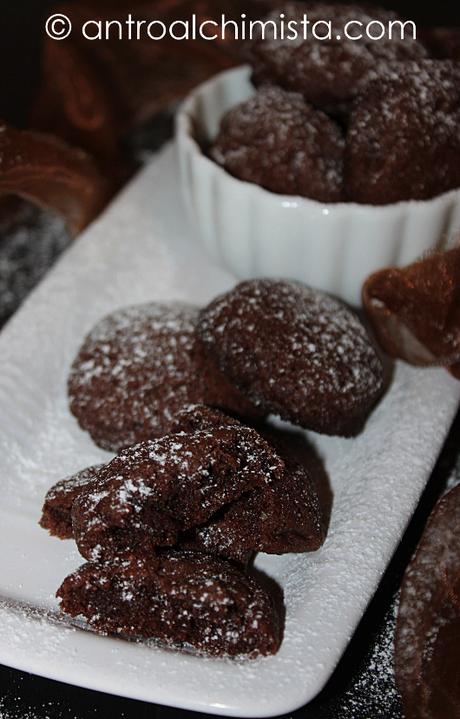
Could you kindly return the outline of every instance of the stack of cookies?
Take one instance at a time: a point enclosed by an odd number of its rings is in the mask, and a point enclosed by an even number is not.
[[[88,468],[48,490],[40,524],[60,539],[73,538],[87,563],[66,579],[58,591],[62,609],[72,617],[82,616],[97,632],[156,639],[166,644],[216,655],[264,655],[276,652],[282,639],[281,607],[254,576],[250,563],[256,552],[279,554],[316,551],[325,541],[330,508],[326,471],[302,432],[275,428],[265,420],[270,413],[301,427],[333,435],[349,436],[359,432],[382,390],[382,365],[361,321],[337,300],[293,281],[257,280],[245,282],[200,310],[179,304],[161,305],[154,303],[117,312],[102,320],[87,337],[72,367],[69,382],[70,407],[75,416],[99,446],[118,453],[108,464]]]

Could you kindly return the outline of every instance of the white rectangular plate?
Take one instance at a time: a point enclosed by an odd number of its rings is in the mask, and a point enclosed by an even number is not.
[[[59,478],[107,457],[79,428],[67,409],[66,379],[70,363],[85,334],[102,315],[120,306],[144,301],[177,299],[203,303],[236,282],[230,275],[212,264],[193,243],[178,191],[175,151],[169,146],[125,190],[102,217],[79,238],[0,335],[0,465],[1,489],[0,532],[0,662],[51,678],[128,697],[197,710],[240,716],[268,716],[292,711],[314,697],[327,681],[354,631],[411,516],[432,469],[458,405],[460,386],[444,370],[420,371],[398,364],[390,391],[373,414],[363,434],[354,440],[313,437],[326,460],[334,492],[334,505],[329,536],[323,548],[315,554],[278,557],[259,556],[258,564],[284,588],[286,611],[285,639],[277,656],[249,662],[199,658],[136,643],[97,636],[56,621],[57,603],[53,595],[63,578],[82,562],[72,543],[52,539],[37,524],[45,490]]]

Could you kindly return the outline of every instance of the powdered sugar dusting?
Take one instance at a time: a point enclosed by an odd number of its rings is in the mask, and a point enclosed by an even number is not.
[[[299,94],[286,92],[276,87],[264,87],[245,102],[231,109],[222,120],[220,131],[210,151],[211,157],[218,163],[238,178],[258,184],[273,192],[310,197],[325,202],[336,202],[343,199],[343,155],[345,143],[341,129],[331,118],[307,104]]]
[[[52,500],[64,493],[74,493],[78,490],[80,490],[94,480],[97,470],[101,468],[104,465],[99,465],[87,468],[86,468],[72,476],[64,479],[51,487],[46,496],[47,500]]]
[[[394,667],[394,636],[398,606],[398,596],[396,596],[384,619],[382,626],[369,655],[365,657],[364,664],[351,684],[337,702],[324,713],[330,719],[384,719],[401,715],[400,697],[395,684]],[[319,719],[323,718],[323,713],[319,712]]]
[[[204,351],[196,335],[195,328],[198,311],[196,307],[179,303],[163,304],[151,303],[124,309],[102,319],[87,337],[73,366],[69,379],[69,392],[72,410],[83,427],[88,430],[99,445],[115,451],[121,448],[165,433],[174,415],[184,406],[194,402],[201,402],[226,407],[242,413],[256,411],[227,381]]]
[[[446,61],[425,60],[388,67],[367,85],[353,107],[349,124],[345,165],[346,184],[350,199],[373,204],[384,204],[411,199],[422,200],[431,198],[460,186],[460,68],[457,63]]]
[[[151,553],[156,545],[165,546],[176,544],[179,531],[202,524],[223,506],[239,498],[244,492],[267,485],[284,476],[284,464],[274,451],[254,430],[241,426],[222,426],[212,431],[204,430],[189,434],[175,434],[134,446],[124,451],[98,473],[96,483],[76,500],[72,511],[75,537],[80,550],[85,557],[92,560],[106,559],[132,550],[139,545],[146,545]]]
[[[177,550],[148,559],[85,564],[66,579],[58,592],[64,610],[72,616],[82,615],[96,631],[115,633],[126,636],[153,637],[174,647],[191,646],[201,652],[226,656],[246,655],[252,657],[276,652],[280,639],[280,628],[277,615],[269,595],[244,571],[224,560]]]
[[[10,226],[0,219],[0,323],[1,326],[19,306],[33,287],[37,284],[60,254],[69,244],[71,239],[66,231],[63,219],[46,213],[33,206],[24,204],[20,206],[17,216],[17,222]]]
[[[368,8],[351,4],[305,3],[287,2],[281,10],[285,15],[285,23],[292,21],[299,23],[306,14],[311,24],[309,36],[306,40],[300,35],[297,40],[276,40],[273,28],[269,28],[264,40],[256,37],[250,48],[250,55],[255,67],[255,76],[258,81],[272,81],[292,90],[303,93],[306,99],[318,106],[327,109],[341,109],[351,101],[370,72],[383,71],[390,62],[424,58],[427,52],[420,43],[408,37],[400,40],[394,32],[392,38],[383,38],[378,41],[372,41],[364,34],[360,40],[351,40],[343,36],[346,24],[357,20],[363,23],[360,28],[368,27],[369,23],[376,20],[388,27],[388,23],[399,18],[395,13],[379,8]],[[331,38],[326,41],[315,38],[311,28],[316,22],[331,21]],[[267,17],[277,25],[279,34],[279,8]],[[320,25],[317,32],[324,37],[325,27]]]

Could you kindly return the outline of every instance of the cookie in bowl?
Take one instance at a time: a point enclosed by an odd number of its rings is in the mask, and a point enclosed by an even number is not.
[[[378,40],[368,38],[363,30],[373,22],[385,27],[402,20],[396,13],[378,7],[344,4],[290,2],[268,14],[264,29],[260,26],[258,35],[248,44],[248,56],[253,69],[252,79],[256,86],[267,84],[279,86],[302,94],[307,101],[328,112],[342,114],[346,112],[362,86],[367,80],[385,70],[388,63],[422,59],[428,55],[422,43],[409,37],[399,38],[395,32],[391,38],[385,36]],[[305,14],[310,24],[310,31],[307,37],[294,39],[280,39],[281,11],[284,15],[283,23],[296,22],[299,28]],[[325,22],[330,22],[330,38],[320,40],[312,30],[320,23],[317,34],[323,38],[326,33]],[[344,29],[349,24],[348,32],[354,37],[361,35],[361,39],[351,39],[344,36]]]
[[[256,580],[232,563],[218,558],[186,551],[172,550],[150,558],[134,558],[129,561],[95,562],[86,563],[66,578],[57,593],[63,611],[72,617],[83,616],[93,630],[99,633],[138,638],[152,638],[174,648],[193,649],[200,653],[215,656],[248,656],[252,658],[276,653],[281,643],[281,620],[273,599]]]
[[[284,277],[300,281],[336,296],[352,305],[361,306],[361,288],[367,277],[383,267],[408,264],[435,247],[444,248],[449,238],[460,226],[460,188],[455,188],[427,200],[390,201],[390,194],[377,196],[373,205],[350,201],[345,182],[345,201],[326,202],[295,194],[277,185],[276,192],[261,186],[262,178],[249,177],[250,181],[238,177],[235,169],[220,163],[249,156],[247,145],[231,148],[231,155],[222,155],[217,162],[208,154],[219,135],[221,120],[237,105],[245,105],[256,92],[250,81],[250,68],[244,67],[220,74],[195,90],[185,102],[177,117],[176,134],[182,186],[195,236],[217,262],[242,280],[257,277]],[[265,160],[264,175],[270,177],[270,153],[265,151],[265,158],[259,157],[250,169],[242,168],[245,178]],[[393,150],[389,137],[383,141],[387,153]],[[357,135],[355,142],[366,147],[366,140]],[[346,164],[354,163],[345,148]],[[267,137],[259,138],[262,147],[267,147]],[[354,193],[359,179],[351,180]],[[395,163],[395,158],[385,158],[385,162]],[[352,174],[349,168],[345,173],[345,179]],[[420,179],[433,187],[433,181]],[[376,152],[381,159],[381,150],[377,146]],[[277,128],[277,137],[283,128]]]
[[[285,91],[277,87],[264,87],[248,100],[231,109],[222,120],[219,133],[210,150],[210,157],[223,168],[239,179],[256,184],[276,193],[308,197],[324,202],[338,202],[344,199],[343,184],[344,137],[341,128],[334,120],[305,102],[300,94]]]
[[[406,200],[428,200],[454,189],[460,187],[460,64],[451,61],[425,60],[417,63],[407,63],[403,69],[397,65],[385,75],[367,84],[365,90],[356,101],[350,115],[345,155],[345,179],[347,195],[351,201],[376,205],[385,205]]]

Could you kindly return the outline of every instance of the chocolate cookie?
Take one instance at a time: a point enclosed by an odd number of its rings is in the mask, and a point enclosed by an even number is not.
[[[448,61],[426,60],[419,63],[409,63],[400,69],[368,84],[364,93],[356,102],[350,115],[345,164],[345,177],[347,196],[355,202],[381,205],[407,200],[426,200],[460,186],[460,64]]]
[[[344,138],[340,127],[323,113],[306,104],[301,95],[286,92],[279,88],[269,87],[261,89],[247,101],[231,109],[223,118],[219,133],[210,151],[211,158],[237,178],[259,185],[275,193],[304,196],[324,202],[337,202],[343,199],[343,166]]]
[[[311,448],[300,434],[281,430],[267,426],[258,426],[258,431],[276,450],[285,463],[286,470],[280,479],[248,492],[220,512],[205,525],[189,533],[191,547],[222,556],[244,563],[253,551],[277,554],[317,550],[323,543],[326,533],[326,519],[319,500],[316,483],[322,468]],[[202,406],[195,406],[181,412],[176,419],[176,427],[209,428],[237,424],[236,420]]]
[[[396,14],[380,8],[371,8],[353,4],[305,3],[288,2],[268,15],[263,37],[262,29],[249,45],[249,57],[254,69],[253,79],[256,85],[270,83],[302,94],[307,101],[328,112],[345,113],[360,88],[369,78],[378,74],[387,67],[388,63],[399,61],[416,60],[426,57],[426,50],[420,43],[407,37],[401,40],[397,38],[398,28],[394,28],[391,38],[385,37],[378,40],[370,40],[365,33],[371,21],[377,21],[388,28],[390,22],[400,20]],[[281,29],[280,12],[284,13],[284,23],[296,22],[299,33],[297,39],[280,39]],[[306,40],[301,24],[305,14],[310,24]],[[378,25],[369,27],[369,31],[376,35],[383,29]],[[348,39],[345,35],[345,29],[354,37],[362,35],[361,39]],[[331,22],[331,38],[324,22]],[[316,34],[325,39],[317,39]],[[356,22],[362,23],[359,27]]]
[[[218,358],[221,368],[249,397],[267,411],[306,428],[327,434],[349,436],[359,431],[382,390],[382,365],[365,329],[356,316],[336,299],[297,282],[264,279],[243,282],[229,292],[219,297],[200,313],[199,332],[205,344]]]
[[[245,655],[252,657],[277,653],[281,639],[280,621],[271,598],[255,581],[234,565],[223,560],[187,552],[169,551],[150,560],[134,560],[130,562],[88,563],[66,578],[57,593],[62,610],[73,617],[83,615],[94,630],[100,633],[155,639],[178,648],[191,648],[207,654],[236,656]]]
[[[460,486],[456,486],[440,500],[430,518],[420,543],[403,580],[395,644],[395,666],[397,683],[401,693],[407,719],[458,719],[460,715],[459,649],[460,641]]]
[[[258,551],[271,554],[280,554],[316,551],[324,542],[326,531],[315,487],[307,466],[291,463],[283,479],[269,486],[251,492],[230,505],[219,518],[200,528],[196,533],[196,543],[205,551],[239,560],[242,552]]]
[[[319,549],[324,539],[323,529],[315,520],[319,513],[317,504],[313,505],[310,494],[311,486],[305,480],[305,476],[300,472],[288,474],[283,483],[279,483],[270,490],[253,492],[248,496],[233,503],[215,520],[196,530],[193,542],[189,546],[198,550],[244,563],[255,550],[270,554],[302,553]],[[286,497],[290,492],[292,497]]]
[[[169,420],[185,405],[199,401],[245,415],[260,416],[260,412],[223,376],[198,339],[195,330],[198,310],[194,307],[176,303],[165,305],[153,303],[120,310],[110,315],[97,324],[85,341],[72,367],[68,385],[71,410],[82,428],[88,431],[99,446],[110,451],[117,451],[132,444],[164,435]]]
[[[47,492],[42,510],[42,516],[39,524],[44,528],[48,530],[51,535],[63,539],[68,539],[73,537],[72,529],[71,510],[75,499],[93,483],[99,471],[104,465],[96,465],[83,470],[70,477],[60,481],[56,484]]]
[[[63,539],[73,539],[72,516],[72,508],[75,501],[92,486],[102,488],[102,479],[96,480],[96,472],[105,465],[101,465],[86,469],[67,479],[62,480],[51,488],[45,498],[40,525],[49,531],[51,535]],[[204,547],[199,537],[195,535],[195,530],[181,534],[178,538],[177,547],[197,551],[203,551]],[[231,552],[223,551],[220,555],[217,549],[212,553],[233,559],[246,568],[253,555],[253,551],[232,546]]]
[[[42,511],[40,525],[52,535],[62,539],[69,539],[73,537],[71,512],[74,501],[81,495],[85,493],[93,483],[100,488],[103,480],[103,473],[99,473],[106,465],[100,464],[83,470],[58,482],[47,491]],[[215,409],[204,405],[188,405],[176,415],[167,432],[192,432],[202,429],[211,429],[220,425],[231,424],[230,417]],[[240,424],[236,419],[233,424]]]
[[[283,476],[285,465],[273,449],[252,428],[228,426],[189,434],[178,434],[133,446],[121,453],[98,473],[98,482],[75,500],[72,510],[73,533],[80,552],[86,559],[99,561],[134,553],[151,555],[156,546],[171,546],[177,543],[179,533],[204,523],[219,510],[246,492],[274,481]]]
[[[274,481],[262,489],[248,492],[206,524],[178,535],[177,546],[207,552],[232,559],[246,566],[255,551],[278,553],[309,551],[317,549],[323,542],[325,531],[324,514],[319,507],[315,482],[321,469],[319,463],[314,464],[315,458],[310,447],[300,435],[266,426],[258,426],[259,433],[273,446],[286,464],[287,471],[282,480]],[[104,478],[103,465],[87,469],[70,478],[61,481],[48,491],[40,524],[55,536],[65,539],[73,537],[71,514],[73,503],[90,488],[98,494],[103,490]],[[239,421],[205,405],[193,405],[179,412],[171,426],[171,431],[188,433],[228,426],[242,426]]]

